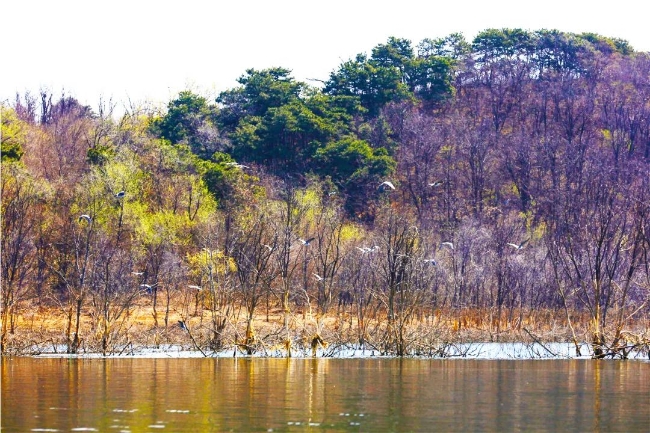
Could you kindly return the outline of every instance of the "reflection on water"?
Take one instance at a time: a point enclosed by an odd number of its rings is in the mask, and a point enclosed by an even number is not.
[[[193,431],[514,431],[648,431],[650,416],[650,363],[641,361],[531,360],[287,359],[109,359],[16,358],[2,360],[2,432],[47,431],[165,431],[170,432]]]

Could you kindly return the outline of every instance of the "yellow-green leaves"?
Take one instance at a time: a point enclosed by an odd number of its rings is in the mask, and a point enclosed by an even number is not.
[[[21,121],[17,116],[14,110],[0,105],[0,110],[1,128],[0,132],[1,142],[1,156],[2,162],[16,161],[20,160],[24,153],[23,149],[26,139],[27,130],[25,122]]]
[[[190,274],[190,279],[196,281],[209,282],[209,278],[236,271],[236,265],[234,259],[225,255],[223,251],[204,248],[202,250],[187,254],[186,259]]]

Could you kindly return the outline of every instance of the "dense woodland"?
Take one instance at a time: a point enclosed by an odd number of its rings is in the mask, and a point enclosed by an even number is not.
[[[395,37],[337,66],[318,86],[296,81],[288,68],[248,69],[238,80],[239,85],[210,100],[189,90],[180,93],[162,112],[131,106],[123,116],[114,117],[112,101],[101,101],[95,110],[64,94],[20,94],[2,108],[2,353],[17,353],[50,344],[70,352],[122,353],[128,345],[183,341],[204,352],[234,347],[246,353],[267,353],[274,343],[290,348],[361,344],[392,355],[437,355],[465,329],[481,330],[477,338],[526,338],[590,343],[593,357],[624,356],[633,348],[647,350],[650,332],[650,54],[636,51],[625,41],[598,35],[511,29],[487,29],[470,42],[458,33],[417,43]],[[139,327],[135,312],[145,309],[149,327]],[[43,315],[61,318],[47,326]]]

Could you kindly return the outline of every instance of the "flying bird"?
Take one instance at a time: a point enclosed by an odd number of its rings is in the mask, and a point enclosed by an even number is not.
[[[372,253],[379,250],[379,246],[376,245],[372,247],[355,247],[363,253]]]
[[[89,215],[85,214],[83,214],[79,216],[78,221],[81,222],[83,220],[87,221],[89,224],[92,220],[92,219]]]
[[[137,276],[141,276],[144,275],[144,272],[141,272],[133,271],[132,274]]]
[[[203,290],[202,289],[200,286],[196,285],[188,285],[188,288],[193,289],[199,291]]]
[[[515,250],[519,250],[523,248],[525,244],[530,240],[528,239],[526,239],[519,244],[509,243],[507,243],[507,245],[512,246]]]
[[[319,275],[315,273],[313,273],[314,277],[318,280],[316,281],[321,281],[325,279]]]
[[[181,320],[178,321],[178,326],[183,330],[188,331],[188,327],[187,329],[185,322]]]
[[[140,287],[144,289],[148,294],[152,293],[153,289],[157,284],[158,283],[156,283],[152,285],[148,284],[140,284]]]
[[[396,189],[392,182],[388,181],[383,181],[379,186],[380,188],[385,189],[385,187],[387,187],[393,190],[395,190]]]
[[[443,184],[443,182],[439,180],[435,181],[432,183],[427,184],[432,187],[437,187]]]
[[[303,245],[307,246],[316,238],[314,237],[313,237],[306,240],[302,239],[303,238],[298,238],[298,242],[299,240]]]
[[[125,191],[122,190],[115,194],[115,197],[119,199],[124,198],[125,196]]]
[[[426,263],[430,263],[435,266],[437,265],[437,262],[433,259],[424,259],[423,262]]]
[[[245,165],[241,164],[240,164],[236,162],[227,162],[229,163],[225,163],[224,165],[232,167],[240,168],[251,168]]]
[[[441,244],[442,246],[446,246],[450,248],[452,250],[454,250],[454,244],[451,242],[442,242]]]
[[[264,244],[262,245],[270,251],[273,251],[274,249],[274,247],[267,244]]]

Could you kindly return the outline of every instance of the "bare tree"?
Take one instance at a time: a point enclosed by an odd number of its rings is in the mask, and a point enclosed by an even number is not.
[[[256,310],[264,296],[270,291],[272,283],[276,276],[273,259],[277,246],[277,239],[272,227],[266,217],[262,214],[258,214],[250,226],[244,222],[240,228],[239,234],[235,240],[232,250],[232,255],[236,265],[237,285],[237,296],[246,308],[246,328],[243,346],[249,355],[253,353],[257,339],[253,323],[256,316]]]
[[[39,215],[43,215],[46,193],[43,189],[44,185],[40,185],[19,166],[11,164],[3,164],[2,171],[1,187],[2,195],[2,211],[1,262],[2,280],[1,303],[2,327],[0,337],[0,353],[5,349],[5,340],[8,332],[13,333],[15,329],[15,322],[16,308],[21,301],[26,299],[28,294],[27,283],[35,268],[36,256],[35,238],[41,222]]]
[[[386,333],[383,343],[384,350],[388,353],[395,352],[399,357],[408,354],[410,342],[407,337],[407,327],[412,319],[417,306],[422,302],[423,291],[415,284],[419,254],[418,247],[419,235],[418,230],[411,219],[389,211],[381,230],[382,259],[379,266],[380,283],[376,295],[382,303],[386,312]]]
[[[334,302],[334,295],[340,268],[345,257],[343,249],[343,237],[345,225],[342,219],[338,208],[321,206],[316,217],[316,248],[313,253],[315,259],[313,276],[317,290],[316,300],[318,308],[317,319],[317,334],[320,334],[323,320],[328,314]]]
[[[612,172],[601,165],[600,156],[589,168],[589,179],[581,195],[572,200],[573,205],[565,209],[566,227],[557,227],[550,251],[563,279],[562,296],[566,303],[569,294],[574,294],[578,302],[588,311],[590,319],[589,330],[594,357],[611,356],[617,352],[615,343],[619,340],[625,312],[630,313],[628,303],[631,288],[643,258],[642,222],[631,213],[633,201],[632,194],[622,197],[619,191],[622,186],[612,178]],[[614,316],[619,320],[610,320],[611,309],[619,312]]]

